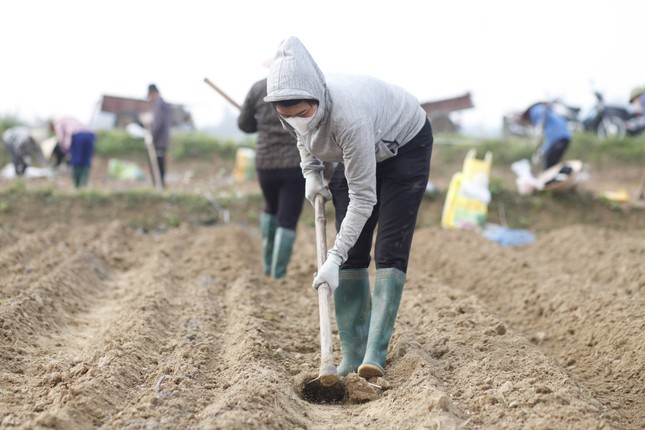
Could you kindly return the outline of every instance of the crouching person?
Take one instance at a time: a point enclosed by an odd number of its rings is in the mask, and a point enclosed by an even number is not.
[[[75,118],[67,117],[53,120],[50,124],[50,128],[55,134],[59,142],[60,148],[64,154],[66,154],[73,169],[72,174],[73,183],[76,188],[85,187],[88,182],[92,159],[94,154],[96,135],[90,128]]]
[[[26,127],[22,126],[16,126],[7,129],[3,132],[2,137],[5,148],[11,157],[14,167],[16,176],[23,176],[27,168],[31,162],[32,157],[35,156],[44,161],[44,157],[38,144],[31,134],[30,130]]]

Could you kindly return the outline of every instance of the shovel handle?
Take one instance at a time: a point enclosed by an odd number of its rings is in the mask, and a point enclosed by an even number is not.
[[[319,303],[320,331],[321,353],[321,363],[319,377],[330,375],[337,376],[337,370],[333,361],[333,350],[331,320],[331,291],[328,283],[323,283],[317,288]],[[317,266],[319,270],[325,261],[327,255],[326,232],[326,221],[324,209],[325,201],[324,196],[317,194],[314,201],[317,253]]]

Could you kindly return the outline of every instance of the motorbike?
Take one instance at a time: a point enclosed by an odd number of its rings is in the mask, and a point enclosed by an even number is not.
[[[603,94],[598,91],[594,91],[596,102],[590,109],[583,113],[581,108],[567,104],[560,99],[556,99],[549,102],[549,107],[566,120],[572,132],[584,130],[595,134],[601,139],[614,138],[620,139],[626,136],[635,136],[645,131],[645,118],[644,113],[631,106],[625,106],[613,105],[605,103]],[[531,136],[531,126],[521,121],[519,111],[504,116],[503,131],[504,135]]]
[[[521,136],[525,137],[533,135],[533,126],[521,120],[522,112],[516,111],[504,115],[503,120],[503,126],[502,131],[504,136]],[[560,99],[555,99],[548,102],[549,108],[551,109],[566,120],[569,128],[572,132],[579,131],[583,128],[579,119],[581,108],[569,105]]]
[[[581,121],[582,126],[584,130],[594,133],[601,139],[614,138],[623,138],[626,136],[633,136],[637,135],[645,130],[645,117],[642,112],[625,106],[611,105],[605,103],[603,95],[598,91],[594,91],[596,103],[589,111]]]

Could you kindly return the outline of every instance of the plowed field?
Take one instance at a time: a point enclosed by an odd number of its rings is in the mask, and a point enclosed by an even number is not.
[[[310,287],[316,259],[313,224],[301,222],[288,278],[277,282],[261,274],[259,229],[252,223],[201,225],[183,222],[176,228],[151,230],[135,229],[117,213],[87,217],[77,208],[72,223],[46,213],[37,223],[1,217],[0,240],[0,427],[31,429],[246,429],[250,428],[493,429],[639,429],[645,427],[645,231],[636,214],[621,228],[611,228],[601,223],[555,223],[553,228],[541,228],[536,242],[520,248],[503,247],[474,232],[445,230],[423,221],[414,239],[408,278],[389,351],[386,378],[367,382],[351,375],[345,380],[350,391],[345,402],[337,405],[313,404],[300,397],[299,382],[317,372],[320,357],[317,295]],[[37,213],[15,211],[33,220]],[[341,358],[335,335],[335,362]],[[332,222],[328,227],[329,244],[333,238]]]

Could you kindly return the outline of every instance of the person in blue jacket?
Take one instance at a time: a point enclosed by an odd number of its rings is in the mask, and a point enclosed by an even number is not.
[[[545,170],[559,163],[569,146],[571,139],[571,134],[566,119],[557,113],[546,102],[537,102],[528,107],[522,115],[522,119],[526,122],[530,122],[533,126],[539,128],[543,137],[543,141],[538,150],[543,159],[543,168]]]

